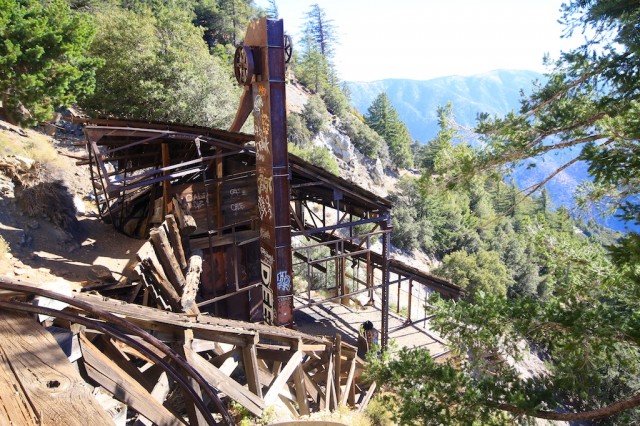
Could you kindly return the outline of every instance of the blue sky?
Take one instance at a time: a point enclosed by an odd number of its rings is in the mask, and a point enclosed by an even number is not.
[[[580,39],[569,40],[561,39],[563,28],[558,22],[562,0],[276,0],[280,16],[284,21],[285,31],[293,36],[295,42],[298,38],[304,15],[313,3],[318,3],[337,27],[340,43],[336,49],[335,61],[340,79],[352,81],[371,81],[388,78],[407,78],[421,80],[450,75],[474,75],[498,69],[521,69],[543,72],[542,58],[545,52],[556,58],[560,52],[578,44]],[[268,0],[256,0],[258,6],[267,6]]]

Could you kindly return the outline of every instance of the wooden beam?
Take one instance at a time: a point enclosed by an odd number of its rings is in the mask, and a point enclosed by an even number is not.
[[[295,370],[297,366],[299,366],[304,356],[304,352],[297,350],[299,351],[294,352],[290,359],[274,380],[271,384],[267,393],[264,399],[266,407],[272,404],[274,404],[280,392]]]
[[[75,426],[85,426],[89,424],[113,424],[112,419],[92,396],[90,388],[79,375],[53,337],[30,316],[20,313],[1,311],[0,316],[0,370],[5,383],[9,381],[9,385],[0,387],[0,413],[7,413],[15,424],[28,424],[35,417],[38,421],[30,424],[55,424]],[[16,404],[26,404],[22,407],[16,407]]]
[[[175,217],[172,213],[165,216],[165,222],[166,232],[168,236],[174,254],[178,263],[183,270],[187,267],[187,261],[185,255],[184,249],[182,243],[179,229]]]
[[[197,225],[194,218],[189,214],[185,213],[177,200],[174,197],[172,201],[173,207],[173,213],[177,219],[180,230],[181,236],[187,236],[192,234],[197,229]]]
[[[165,274],[175,289],[178,294],[182,294],[183,289],[186,283],[184,276],[170,245],[167,234],[163,227],[160,227],[151,229],[150,234],[150,240],[155,250],[157,256],[163,268]]]
[[[355,357],[351,360],[349,372],[346,383],[344,392],[340,401],[340,405],[346,405],[347,401],[351,394],[352,389],[354,389],[355,385],[354,379],[357,361]]]
[[[243,361],[246,380],[250,391],[252,392],[260,398],[263,397],[261,384],[259,378],[259,369],[257,361],[257,353],[255,344],[249,345],[242,348]]]
[[[187,313],[197,315],[201,313],[196,303],[196,298],[201,282],[201,276],[203,269],[203,264],[202,251],[200,249],[189,258],[188,267],[185,280],[185,286],[183,289],[181,300],[181,310]]]
[[[207,426],[208,422],[195,404],[189,400],[185,400],[185,406],[189,420],[189,425]],[[184,349],[191,346],[193,339],[193,331],[189,329],[184,331],[184,345],[176,345],[176,350],[180,352],[182,356],[186,359]],[[198,382],[192,377],[188,376],[189,383],[201,400],[202,398],[202,391]]]
[[[300,415],[309,415],[310,413],[309,405],[307,397],[307,389],[305,383],[304,377],[305,373],[301,365],[297,365],[294,374],[295,393]]]
[[[335,394],[335,409],[339,404],[340,399],[341,401],[341,381],[342,355],[341,351],[342,347],[342,339],[341,334],[337,333],[335,338],[334,351],[334,357],[335,375],[334,380],[336,393]]]
[[[163,297],[165,297],[173,309],[177,311],[181,310],[180,298],[179,294],[172,283],[168,279],[160,262],[150,242],[145,242],[136,254],[141,263],[140,265],[136,266],[136,270],[140,275],[149,274]]]
[[[115,364],[89,341],[84,334],[80,334],[80,340],[85,368],[89,377],[113,394],[115,398],[129,406],[154,423],[159,424],[176,426],[185,424],[180,418],[154,399],[144,387],[127,375],[127,373]],[[96,424],[94,420],[87,424]]]
[[[326,399],[325,394],[317,383],[314,382],[306,371],[305,372],[303,368],[304,376],[305,386],[307,390],[313,401],[317,403],[321,410],[325,409],[324,408]]]
[[[376,382],[373,382],[370,386],[364,398],[359,407],[358,412],[363,412],[366,408],[377,386]]]
[[[232,399],[239,403],[256,416],[261,416],[263,410],[265,406],[265,402],[260,398],[224,374],[217,368],[197,353],[186,346],[184,350],[187,361],[202,375],[205,380],[215,388],[224,393]]]
[[[326,388],[325,395],[326,393],[325,411],[329,411],[332,409],[332,404],[333,400],[332,398],[335,393],[336,392],[332,391],[334,374],[334,359],[332,355],[332,351],[330,349],[329,353],[329,357],[328,364],[326,372]],[[333,407],[335,407],[334,403]]]

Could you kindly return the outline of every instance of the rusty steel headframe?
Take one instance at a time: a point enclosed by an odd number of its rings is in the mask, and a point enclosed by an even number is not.
[[[293,326],[293,300],[291,244],[289,167],[287,143],[285,78],[286,44],[282,20],[271,20],[263,18],[249,24],[243,46],[238,47],[235,57],[234,70],[239,83],[244,85],[244,90],[236,117],[231,127],[232,132],[239,130],[252,111],[254,116],[256,152],[256,168],[258,191],[258,210],[260,222],[260,248],[261,276],[263,287],[263,312],[265,323],[283,326]]]

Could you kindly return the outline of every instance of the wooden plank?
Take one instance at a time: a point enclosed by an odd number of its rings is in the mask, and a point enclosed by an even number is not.
[[[161,404],[155,400],[147,390],[137,382],[129,377],[125,372],[108,358],[89,341],[84,334],[80,334],[80,341],[83,354],[85,368],[89,377],[113,394],[115,398],[129,406],[154,423],[165,425],[184,425],[183,421]]]
[[[341,381],[342,355],[341,351],[342,349],[342,339],[341,334],[337,333],[335,338],[334,351],[334,357],[335,375],[334,380],[336,393],[335,398],[336,409],[341,399]]]
[[[324,408],[325,402],[325,394],[322,390],[319,385],[314,382],[306,371],[305,372],[303,368],[304,376],[305,386],[307,390],[313,401],[317,403],[321,410]]]
[[[191,314],[200,314],[200,311],[196,303],[196,298],[201,282],[201,276],[203,269],[203,264],[202,251],[198,249],[189,259],[185,281],[186,283],[182,294],[181,303],[182,311]]]
[[[183,289],[186,283],[185,279],[179,264],[175,257],[169,242],[168,237],[163,227],[159,227],[151,229],[150,234],[150,240],[158,258],[163,268],[165,274],[175,289],[178,294],[182,294]]]
[[[148,391],[153,390],[153,383],[150,383],[144,376],[137,367],[132,364],[125,354],[125,352],[120,350],[121,349],[104,335],[100,336],[102,344],[103,344],[100,349],[104,355],[105,355],[125,372],[131,378],[139,383]],[[149,360],[145,356],[145,361]]]
[[[366,408],[377,386],[376,382],[373,382],[370,386],[364,398],[359,407],[358,412],[363,412]]]
[[[310,411],[307,396],[307,391],[304,378],[304,372],[301,365],[297,365],[294,374],[295,394],[299,409],[300,415],[309,415]]]
[[[185,406],[189,420],[189,424],[195,426],[207,426],[208,423],[203,414],[193,402],[194,401],[185,400]],[[184,330],[184,344],[176,348],[186,360],[186,355],[184,351],[185,348],[190,347],[193,341],[193,334],[192,330]],[[188,380],[190,385],[199,398],[203,400],[202,390],[199,384],[192,376],[188,375]]]
[[[25,425],[35,416],[38,420],[37,424],[54,425],[86,426],[88,424],[113,424],[112,419],[92,396],[90,388],[73,367],[53,337],[31,317],[25,314],[2,311],[0,315],[0,352],[2,356],[2,369],[5,380],[13,374],[12,386],[1,388],[0,411],[9,411],[12,418],[16,419],[17,424],[23,424],[17,420],[26,420]],[[14,403],[27,402],[25,407],[17,411]],[[17,390],[22,399],[29,401],[19,401],[14,395]],[[5,399],[7,390],[12,395]],[[12,403],[7,402],[15,397]]]
[[[140,275],[149,274],[153,280],[157,285],[160,292],[167,300],[172,307],[177,311],[181,310],[180,297],[178,292],[170,281],[169,281],[152,245],[150,242],[145,242],[136,254],[141,264],[141,265],[136,266]]]
[[[334,407],[335,409],[335,404],[331,405],[334,402],[332,398],[335,393],[332,389],[333,385],[334,369],[334,359],[332,355],[331,351],[329,351],[329,360],[326,372],[326,388],[325,392],[326,396],[326,401],[325,410],[330,411]]]
[[[356,365],[357,361],[356,358],[352,358],[350,365],[350,368],[346,383],[344,392],[340,401],[340,405],[347,405],[347,399],[350,397],[352,390],[355,386],[354,378],[356,369]]]
[[[296,408],[293,404],[289,399],[282,395],[278,395],[280,400],[284,406],[288,408],[294,419],[300,418],[300,414]]]
[[[303,351],[295,351],[285,366],[279,373],[271,384],[269,389],[264,399],[266,405],[268,406],[274,403],[283,387],[289,379],[297,367],[301,362],[304,356]]]
[[[239,403],[256,416],[260,416],[265,406],[265,402],[260,398],[224,374],[218,369],[197,353],[188,347],[184,347],[185,356],[190,365],[194,367],[203,377],[209,383],[215,388],[224,393],[232,399]]]
[[[180,234],[176,220],[174,215],[170,214],[165,216],[165,221],[164,226],[170,242],[174,254],[178,263],[183,270],[187,267],[187,261],[185,255],[184,249],[182,243]]]
[[[246,379],[249,390],[259,397],[263,398],[262,387],[260,383],[258,372],[259,370],[257,360],[257,354],[256,347],[254,344],[248,345],[242,348],[243,361]]]
[[[163,371],[160,375],[156,384],[151,391],[151,395],[154,399],[160,403],[164,402],[170,390],[169,386],[169,382],[167,374]],[[139,418],[138,422],[146,426],[152,426],[153,422],[146,418]]]
[[[12,370],[10,361],[0,346],[0,420],[5,419],[9,425],[17,425],[34,426],[42,424],[34,411],[29,399],[16,376]]]
[[[181,235],[187,236],[193,233],[197,228],[195,220],[190,214],[185,213],[183,209],[174,197],[172,201],[173,207],[173,213],[177,220],[180,230]]]

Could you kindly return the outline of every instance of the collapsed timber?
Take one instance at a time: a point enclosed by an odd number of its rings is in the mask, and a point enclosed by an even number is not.
[[[159,310],[103,297],[95,294],[77,293],[67,296],[19,281],[0,279],[4,300],[10,295],[11,301],[0,301],[0,331],[3,335],[2,355],[3,381],[0,392],[11,393],[4,401],[16,401],[14,409],[3,404],[5,417],[20,424],[86,424],[87,420],[101,419],[100,424],[114,423],[88,394],[78,399],[74,394],[87,393],[83,380],[100,386],[137,413],[144,424],[185,424],[184,417],[193,425],[234,423],[227,410],[230,401],[235,401],[255,416],[260,416],[265,408],[280,400],[296,417],[320,410],[331,410],[345,404],[364,409],[376,385],[364,386],[359,380],[363,365],[354,347],[341,341],[309,335],[285,328],[217,318],[206,315],[193,315]],[[69,340],[68,353],[64,353],[50,335],[31,317],[20,313],[37,314],[56,318],[47,329]],[[63,302],[65,308],[60,310],[30,303],[31,296]],[[71,367],[70,358],[79,365],[83,378]],[[169,395],[179,391],[180,397]]]

